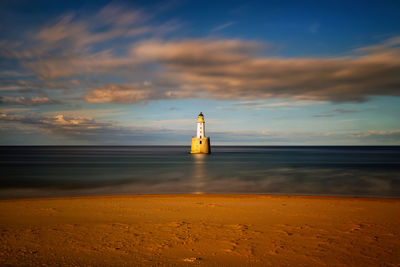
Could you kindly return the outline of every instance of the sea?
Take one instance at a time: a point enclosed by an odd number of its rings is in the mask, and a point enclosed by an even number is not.
[[[212,154],[189,154],[190,147],[186,146],[2,146],[0,150],[0,199],[83,196],[98,195],[154,194],[266,194],[370,197],[400,198],[400,146],[212,146]]]

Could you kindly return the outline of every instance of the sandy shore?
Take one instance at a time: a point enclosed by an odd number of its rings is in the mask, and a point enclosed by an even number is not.
[[[0,265],[35,266],[55,265],[104,266],[238,266],[324,266],[400,266],[400,199],[335,198],[330,197],[267,196],[251,195],[155,195],[151,196],[131,196],[91,197],[0,201]]]

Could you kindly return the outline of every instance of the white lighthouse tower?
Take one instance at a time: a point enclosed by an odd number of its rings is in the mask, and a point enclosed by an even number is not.
[[[202,113],[202,111],[199,115],[199,118],[197,124],[197,136],[195,137],[200,138],[206,137],[205,136],[205,124],[204,117]]]
[[[198,153],[207,154],[211,153],[210,146],[210,139],[207,137],[205,137],[205,123],[204,116],[201,111],[198,117],[197,124],[197,136],[192,138],[191,153]]]

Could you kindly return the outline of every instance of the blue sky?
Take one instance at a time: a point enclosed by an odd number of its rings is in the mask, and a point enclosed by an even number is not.
[[[13,1],[0,4],[0,145],[7,145],[149,145],[153,144],[188,145],[195,132],[196,115],[201,111],[206,115],[206,134],[210,136],[213,144],[226,145],[400,145],[400,24],[398,18],[400,6],[396,1],[268,1],[67,1]]]

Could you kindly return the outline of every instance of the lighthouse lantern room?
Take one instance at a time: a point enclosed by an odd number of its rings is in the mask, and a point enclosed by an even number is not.
[[[210,142],[209,137],[205,137],[205,123],[204,116],[202,112],[198,115],[197,126],[197,136],[192,138],[191,153],[198,153],[207,154],[211,153],[210,146]]]

